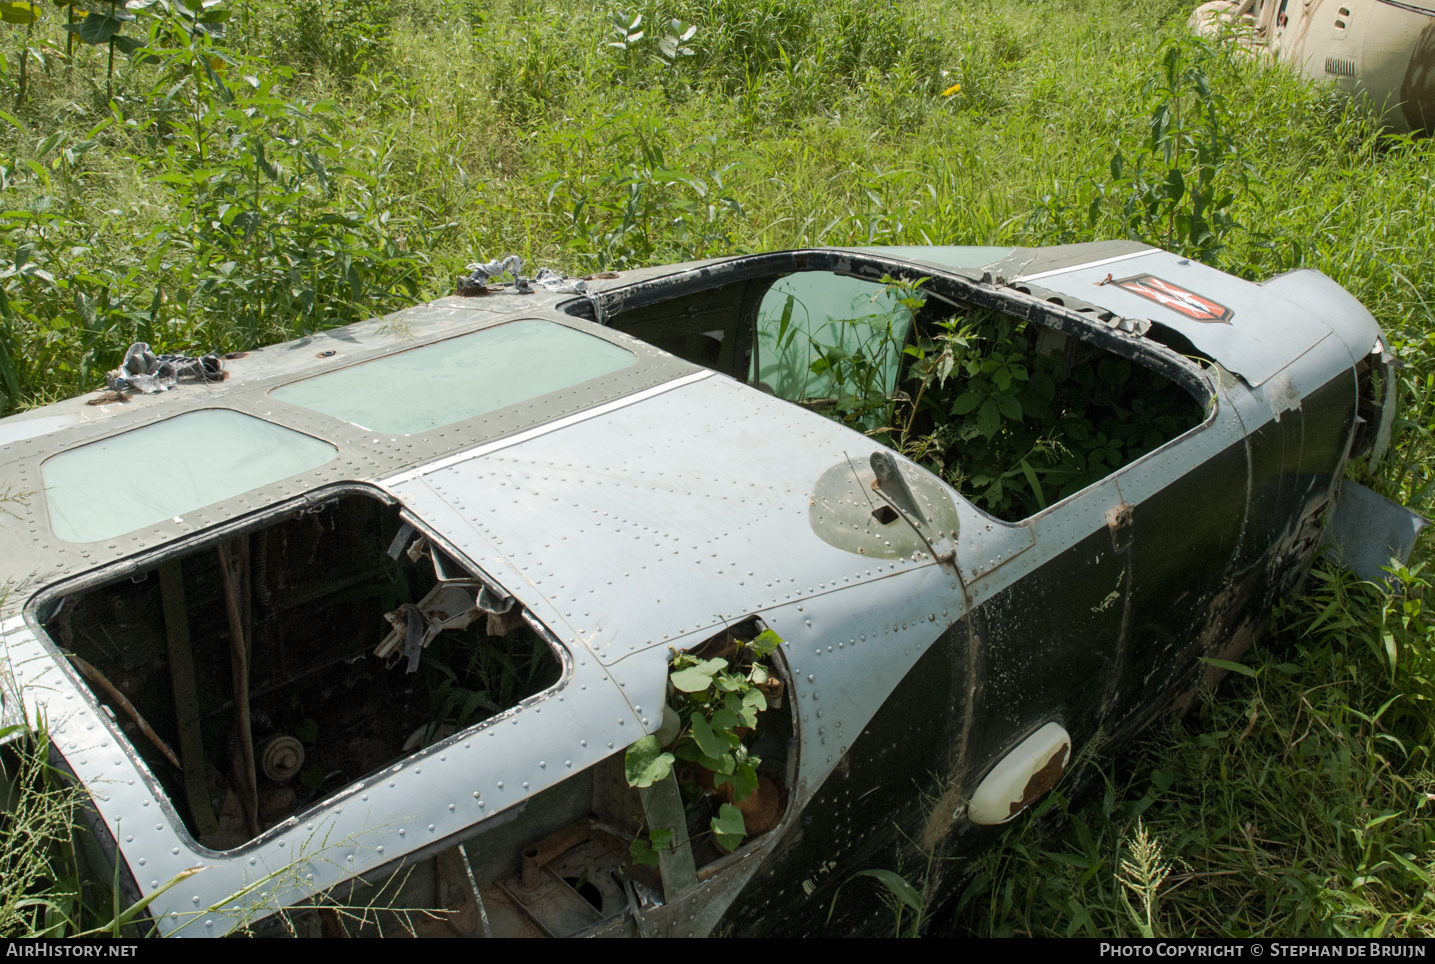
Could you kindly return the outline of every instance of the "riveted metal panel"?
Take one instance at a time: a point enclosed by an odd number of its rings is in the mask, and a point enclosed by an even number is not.
[[[641,729],[606,672],[593,661],[564,656],[563,677],[555,687],[355,783],[302,814],[289,819],[235,850],[219,853],[204,849],[188,834],[153,775],[59,656],[35,628],[13,618],[4,625],[2,652],[16,673],[30,717],[47,720],[50,737],[93,797],[98,814],[117,841],[143,894],[149,895],[189,867],[207,868],[160,895],[150,907],[163,934],[177,936],[217,936],[280,907],[292,905],[352,877],[482,823],[625,747]]]
[[[699,371],[696,367],[620,333],[565,315],[531,308],[506,317],[491,312],[421,306],[386,319],[318,335],[251,353],[234,363],[236,375],[218,384],[185,385],[161,395],[135,397],[124,403],[90,407],[77,398],[54,407],[76,420],[47,434],[18,438],[0,447],[0,493],[21,497],[5,506],[17,518],[0,527],[0,554],[9,560],[11,590],[3,605],[12,613],[43,586],[245,516],[318,487],[349,481],[365,481],[438,459],[489,440],[506,437]],[[112,539],[82,544],[65,542],[53,536],[44,502],[40,462],[54,454],[184,413],[208,408],[231,409],[294,429],[338,446],[339,458],[309,471]],[[268,390],[302,377],[421,346],[517,318],[542,318],[620,345],[636,355],[634,364],[617,372],[464,422],[410,435],[384,435],[271,397]],[[155,452],[156,459],[174,458],[173,453]],[[533,304],[514,297],[522,308]]]
[[[851,454],[869,454],[875,443],[837,424],[722,377],[711,377],[497,451],[388,485],[393,494],[421,514],[446,503],[463,516],[467,531],[447,530],[456,547],[482,568],[513,569],[519,578],[504,582],[527,607],[556,614],[551,626],[567,640],[590,649],[604,663],[800,598],[932,563],[926,551],[882,560],[831,546],[814,533],[809,518],[812,488],[825,471]]]
[[[1080,267],[1042,276],[1043,287],[1096,304],[1125,317],[1146,318],[1180,332],[1197,348],[1254,385],[1259,385],[1330,334],[1332,330],[1310,309],[1280,294],[1174,254],[1155,251],[1126,259],[1117,264]],[[1148,274],[1230,309],[1229,321],[1199,321],[1169,306],[1135,294],[1114,282]]]

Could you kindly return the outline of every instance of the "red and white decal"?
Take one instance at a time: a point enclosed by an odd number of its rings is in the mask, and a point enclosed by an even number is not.
[[[1224,305],[1190,291],[1180,286],[1148,274],[1142,274],[1128,278],[1108,282],[1198,322],[1229,324],[1234,311]]]

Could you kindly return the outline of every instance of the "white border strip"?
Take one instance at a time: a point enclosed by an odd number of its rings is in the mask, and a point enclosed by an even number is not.
[[[377,480],[376,484],[386,489],[469,460],[489,454],[638,403],[675,389],[686,386],[717,375],[712,371],[697,371],[673,380],[594,407],[438,460],[393,476]]]
[[[1030,275],[1019,275],[1011,280],[1032,281],[1052,276],[1101,266],[1138,257],[1162,253],[1161,249],[1155,248],[1149,248],[1142,251],[1134,252],[1086,263],[1059,268]]]

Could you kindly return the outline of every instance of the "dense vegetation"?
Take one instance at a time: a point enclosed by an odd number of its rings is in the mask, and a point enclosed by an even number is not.
[[[1435,142],[1382,135],[1362,114],[1285,74],[1183,38],[1188,0],[998,0],[970,7],[923,0],[641,0],[602,10],[568,0],[261,0],[0,3],[0,415],[96,387],[133,340],[164,350],[239,349],[362,318],[448,291],[465,262],[509,253],[575,271],[812,244],[1038,244],[1133,235],[1255,278],[1306,265],[1326,272],[1374,311],[1405,358],[1403,431],[1394,456],[1362,478],[1401,501],[1424,506],[1435,476],[1435,342],[1427,293],[1435,288]],[[939,927],[983,933],[1428,934],[1432,926],[1430,638],[1421,604],[1426,578],[1412,571],[1391,592],[1318,572],[1315,596],[1280,613],[1280,630],[1187,726],[1156,737],[1130,761],[1089,757],[1108,788],[1103,800],[1069,812],[1062,793],[1014,830]],[[77,927],[66,872],[10,872],[57,837],[40,799],[24,819],[34,832],[0,834],[0,931]]]

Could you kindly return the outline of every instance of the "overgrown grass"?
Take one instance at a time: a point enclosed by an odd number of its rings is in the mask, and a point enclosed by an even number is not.
[[[73,853],[75,811],[80,802],[78,793],[58,779],[49,766],[43,743],[27,738],[0,755],[0,935],[65,934],[79,919],[80,885],[76,870],[78,863]]]
[[[1382,135],[1362,116],[1318,89],[1215,48],[1179,43],[1191,1],[999,0],[968,8],[924,0],[875,4],[852,0],[643,0],[599,9],[567,0],[298,0],[228,0],[224,37],[197,32],[179,10],[152,4],[122,30],[152,52],[133,56],[63,39],[65,9],[46,4],[34,26],[0,25],[0,191],[0,415],[92,388],[136,339],[160,349],[242,349],[444,294],[465,262],[512,252],[574,271],[815,244],[1041,244],[1132,235],[1203,257],[1250,278],[1308,265],[1328,273],[1374,311],[1407,362],[1399,446],[1370,482],[1387,495],[1422,507],[1435,487],[1435,355],[1428,292],[1435,290],[1435,143]],[[1160,736],[1122,765],[1096,759],[1108,791],[1097,804],[1023,825],[974,885],[953,928],[1005,933],[1136,933],[1146,905],[1119,881],[1139,828],[1161,843],[1173,868],[1152,896],[1151,927],[1165,933],[1426,933],[1432,867],[1424,813],[1431,785],[1423,615],[1391,631],[1393,607],[1418,606],[1424,576],[1408,576],[1396,596],[1327,578],[1315,600],[1280,615],[1281,632],[1251,658],[1256,677],[1233,679],[1193,724]],[[1169,191],[1171,169],[1182,172],[1182,193]],[[1384,632],[1398,640],[1392,671]]]

